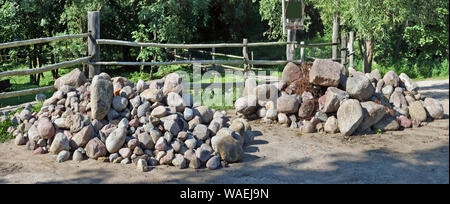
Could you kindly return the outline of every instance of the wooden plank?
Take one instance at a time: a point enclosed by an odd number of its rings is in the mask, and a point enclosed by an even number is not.
[[[91,62],[96,62],[100,61],[100,49],[96,42],[96,40],[100,38],[100,14],[97,10],[92,12],[88,12],[88,31],[90,35],[89,34],[88,43],[88,55],[92,57],[90,61]],[[100,66],[88,65],[89,72],[88,76],[90,80],[91,79],[96,75],[100,74]]]
[[[54,64],[39,68],[31,69],[15,70],[3,72],[0,73],[0,79],[1,77],[14,76],[19,76],[35,74],[53,70],[58,69],[65,68],[80,64],[87,63],[91,57],[83,57],[85,58],[81,58],[70,61]]]
[[[97,45],[117,45],[121,46],[142,47],[154,47],[158,48],[177,49],[189,49],[212,48],[240,48],[245,45],[241,43],[231,43],[209,44],[171,44],[149,43],[143,43],[127,41],[116,40],[102,39],[97,39]],[[273,46],[280,46],[290,44],[295,44],[298,42],[262,42],[258,43],[251,43],[247,44],[247,47],[252,47]]]
[[[56,41],[72,39],[79,38],[86,38],[90,35],[87,33],[83,33],[85,34],[68,35],[52,37],[45,38],[41,38],[28,40],[12,42],[5,43],[1,43],[0,45],[0,49],[11,48],[15,47],[19,47],[28,45],[39,44]]]
[[[46,92],[48,91],[52,91],[57,90],[53,87],[55,86],[48,86],[44,87],[36,88],[24,90],[11,92],[6,92],[0,93],[0,99],[2,99],[14,97],[29,95]]]
[[[187,60],[183,61],[161,62],[100,62],[92,63],[90,64],[101,66],[142,66],[140,65],[149,66],[165,66],[172,65],[195,64],[211,64],[209,65],[216,64],[221,65],[226,64],[230,65],[245,64],[243,63],[262,65],[281,65],[289,63],[287,62],[301,63],[301,61],[299,60],[292,61],[280,60],[276,61],[266,60],[252,60],[248,61],[240,60],[214,60],[216,61],[208,60],[197,60],[193,61],[191,60],[185,61]]]

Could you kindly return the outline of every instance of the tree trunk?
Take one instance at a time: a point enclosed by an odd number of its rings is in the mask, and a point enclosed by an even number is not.
[[[370,73],[372,70],[373,52],[374,45],[374,41],[373,37],[370,37],[370,38],[366,40],[365,46],[366,48],[365,50],[365,54],[364,59],[365,57],[364,63],[365,61],[364,68],[364,73]]]
[[[372,68],[373,54],[374,43],[374,39],[375,38],[371,37],[368,39],[362,40],[361,38],[359,41],[359,46],[360,50],[363,60],[363,72],[366,73],[370,73]]]

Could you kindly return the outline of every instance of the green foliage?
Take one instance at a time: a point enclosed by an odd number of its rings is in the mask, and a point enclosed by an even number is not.
[[[0,143],[3,143],[10,140],[14,139],[14,138],[11,133],[8,133],[7,129],[13,125],[11,120],[8,118],[7,120],[1,121],[0,122]]]

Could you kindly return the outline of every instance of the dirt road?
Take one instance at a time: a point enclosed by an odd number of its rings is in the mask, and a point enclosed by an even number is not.
[[[79,163],[71,161],[60,164],[55,162],[53,156],[49,155],[33,156],[31,152],[25,151],[25,147],[18,147],[9,142],[0,145],[0,183],[276,183],[429,183],[449,183],[449,80],[419,82],[422,94],[438,99],[444,104],[446,115],[445,119],[430,123],[420,128],[374,135],[353,137],[349,139],[339,135],[326,135],[316,134],[298,135],[296,130],[282,128],[276,125],[266,125],[256,122],[252,122],[253,129],[257,134],[254,144],[246,148],[246,155],[241,163],[233,164],[228,167],[212,171],[203,169],[197,170],[188,169],[180,170],[173,167],[159,166],[146,173],[138,172],[133,165],[108,164],[90,160]]]

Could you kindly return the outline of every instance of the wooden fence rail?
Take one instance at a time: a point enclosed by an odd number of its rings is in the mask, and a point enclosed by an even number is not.
[[[47,87],[42,87],[30,89],[18,91],[10,92],[4,92],[0,93],[0,99],[10,98],[13,97],[29,95],[34,94],[41,93],[49,91],[52,91],[57,90],[53,87],[55,86],[45,86]]]
[[[57,69],[65,68],[73,66],[80,64],[86,63],[92,58],[90,57],[85,57],[77,59],[60,63],[54,64],[39,68],[31,69],[16,70],[10,71],[0,72],[0,77],[14,76],[18,76],[29,75],[40,73]]]
[[[0,49],[18,47],[36,44],[40,44],[50,42],[64,40],[79,38],[86,38],[90,35],[87,33],[83,33],[85,34],[68,35],[52,37],[45,38],[41,38],[29,40],[19,41],[14,42],[2,43],[0,45]]]
[[[278,60],[247,60],[249,61],[241,60],[196,60],[188,61],[190,60],[187,60],[183,61],[161,62],[101,62],[87,63],[91,65],[106,66],[164,66],[171,65],[194,64],[223,64],[234,65],[248,63],[248,64],[265,65],[280,65],[288,63],[288,62],[301,63],[301,61],[299,60],[292,61]]]
[[[117,40],[101,39],[97,39],[97,45],[116,45],[120,46],[141,47],[153,47],[157,48],[180,49],[189,49],[212,48],[240,48],[244,47],[244,43],[231,43],[209,44],[172,44],[150,43],[146,43],[126,41]],[[246,44],[247,47],[251,47],[272,46],[292,44],[296,44],[298,42],[262,42],[258,43],[250,43]]]

